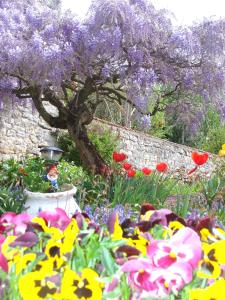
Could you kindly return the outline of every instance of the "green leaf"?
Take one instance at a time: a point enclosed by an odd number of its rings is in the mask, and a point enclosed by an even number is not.
[[[107,248],[103,247],[101,248],[102,258],[102,262],[105,268],[110,275],[113,275],[115,272],[115,261],[112,256],[110,252]]]

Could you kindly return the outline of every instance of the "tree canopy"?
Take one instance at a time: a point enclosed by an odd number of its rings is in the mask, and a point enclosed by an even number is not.
[[[209,21],[194,25],[190,28],[173,28],[167,10],[155,10],[151,2],[144,0],[95,0],[91,6],[87,18],[83,21],[78,20],[70,11],[63,12],[46,5],[44,1],[10,0],[0,0],[0,37],[1,41],[0,56],[0,102],[7,96],[21,98],[31,98],[37,110],[48,124],[57,128],[68,129],[77,146],[86,165],[94,172],[99,172],[104,169],[104,162],[96,152],[87,137],[85,126],[92,121],[94,112],[103,99],[112,102],[119,102],[124,101],[135,107],[140,117],[149,116],[159,109],[163,98],[173,95],[180,99],[180,95],[201,95],[207,103],[209,97],[213,97],[221,107],[221,112],[224,105],[220,94],[224,86],[225,57],[224,53],[225,43],[225,20]],[[45,105],[46,101],[57,108],[58,115],[52,115]],[[154,106],[151,112],[148,111],[148,100],[155,94]]]

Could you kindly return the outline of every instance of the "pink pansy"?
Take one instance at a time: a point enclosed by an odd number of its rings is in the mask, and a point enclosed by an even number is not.
[[[185,285],[186,284],[190,283],[192,279],[192,267],[188,264],[186,264],[178,263],[165,270],[165,269],[160,268],[156,268],[152,270],[151,275],[149,279],[155,286],[155,288],[147,292],[142,293],[142,296],[154,298],[159,299],[163,298],[167,298],[170,293],[172,292],[176,295],[180,289],[181,290]]]
[[[32,219],[30,215],[26,213],[17,214],[13,212],[7,212],[3,214],[0,219],[0,223],[5,227],[7,231],[13,229],[14,234],[21,234],[25,233],[28,224],[31,220]]]
[[[66,228],[71,221],[71,219],[69,218],[64,210],[60,208],[56,208],[51,211],[42,211],[39,213],[39,217],[43,218],[46,222],[48,227],[55,227],[60,229],[63,230]]]
[[[127,262],[122,266],[121,271],[127,273],[129,273],[128,278],[128,282],[135,290],[139,294],[144,295],[147,297],[160,298],[168,296],[171,292],[176,293],[192,280],[192,268],[190,264],[186,263],[177,263],[173,265],[167,269],[159,268],[152,265],[149,260],[143,259],[138,259],[134,260],[131,260]]]
[[[152,269],[153,271],[153,267],[148,259],[134,259],[129,261],[128,261],[122,266],[121,271],[129,274],[128,278],[128,282],[133,285],[136,289],[141,290],[151,291],[155,289],[156,289],[156,287],[155,283],[150,280]]]
[[[201,257],[202,252],[200,239],[196,232],[191,229],[187,227],[183,227],[169,240],[157,240],[151,243],[147,248],[147,254],[151,261],[154,266],[162,268],[169,268],[172,264],[181,262],[182,263],[188,263],[193,267],[191,268],[196,268]]]

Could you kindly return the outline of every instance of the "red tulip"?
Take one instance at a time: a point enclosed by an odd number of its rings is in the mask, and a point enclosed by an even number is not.
[[[163,172],[167,171],[168,167],[168,165],[166,163],[162,162],[163,163],[158,163],[156,167],[156,168],[159,172]]]
[[[152,170],[146,167],[144,167],[143,169],[142,167],[142,172],[144,175],[148,175],[152,173]]]
[[[113,159],[115,162],[119,162],[123,161],[127,158],[126,154],[123,153],[113,152]]]
[[[120,153],[120,160],[123,161],[126,159],[127,159],[127,155],[123,153]]]
[[[126,170],[130,170],[132,166],[132,165],[128,163],[124,163],[123,166],[124,169]]]
[[[207,161],[209,157],[208,153],[204,153],[202,154],[195,152],[192,153],[192,158],[195,164],[199,166],[205,164]]]
[[[130,169],[129,171],[128,169],[127,176],[130,177],[134,177],[136,175],[136,171],[132,169]]]
[[[120,160],[120,154],[117,152],[113,152],[113,159],[114,161],[119,162]]]

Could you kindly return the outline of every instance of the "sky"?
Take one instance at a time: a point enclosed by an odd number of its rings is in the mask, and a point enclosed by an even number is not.
[[[225,0],[153,0],[151,1],[155,6],[157,8],[165,8],[173,12],[174,16],[175,14],[174,24],[181,25],[190,25],[194,21],[201,21],[204,17],[208,17],[215,16],[216,18],[221,17],[225,17]],[[91,2],[91,0],[62,0],[62,4],[64,9],[69,8],[75,12],[80,18],[84,17],[86,13]]]

